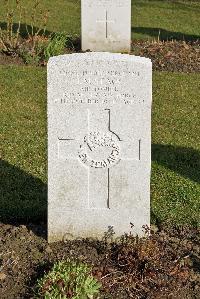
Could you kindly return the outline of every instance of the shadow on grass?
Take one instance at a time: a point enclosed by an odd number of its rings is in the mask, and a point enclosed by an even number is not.
[[[192,35],[179,32],[175,32],[166,30],[161,28],[156,28],[138,27],[132,27],[132,34],[137,33],[151,36],[157,40],[159,37],[159,40],[164,41],[168,40],[187,41],[196,41],[200,39],[200,36],[198,35]]]
[[[20,27],[20,36],[23,38],[27,38],[28,36],[28,31],[30,35],[31,33],[32,35],[32,29],[31,25],[27,25],[27,27],[25,23],[22,23]],[[7,28],[7,23],[5,22],[0,22],[0,27],[2,30],[6,30]],[[13,33],[17,33],[18,27],[18,23],[14,23],[13,26]],[[44,35],[47,36],[51,35],[52,33],[53,35],[53,32],[46,30]],[[38,33],[39,28],[37,27],[33,27],[33,33],[34,35],[37,31]],[[42,35],[44,32],[42,29],[39,34],[40,35]]]
[[[31,223],[34,224],[38,224],[42,222],[46,222],[47,216],[47,185],[37,178],[29,174],[17,167],[12,165],[5,161],[1,160],[0,163],[0,175],[1,179],[0,188],[0,221],[6,224],[12,224],[17,225],[22,224],[26,225]],[[35,227],[33,224],[33,231]]]
[[[171,11],[171,15],[173,14],[174,17],[176,17],[176,14],[182,12],[180,11],[188,13],[189,11],[196,13],[200,10],[200,7],[191,5],[199,2],[199,0],[187,0],[183,1],[177,0],[170,0],[166,1],[160,0],[148,0],[144,2],[140,0],[134,0],[134,5],[141,9],[141,8],[146,10],[148,9],[152,9],[152,7],[156,8],[156,10],[158,10],[162,13],[164,13],[166,11]]]
[[[200,165],[200,151],[198,151],[192,148],[178,147],[173,146],[171,145],[167,145],[153,144],[152,147],[152,160],[165,167],[179,174],[184,177],[189,179],[195,182],[200,183],[200,171],[199,173]]]
[[[38,232],[38,228],[30,223],[37,224],[44,222],[46,223],[47,215],[47,185],[37,178],[29,174],[17,167],[12,165],[5,161],[1,160],[0,163],[0,175],[1,179],[0,190],[0,221],[6,224],[13,224],[15,225],[24,224],[31,228],[37,234],[41,235],[43,234]],[[191,148],[177,147],[168,145],[152,144],[152,160],[177,173],[184,177],[199,183],[200,179],[199,168],[200,170],[200,152]]]

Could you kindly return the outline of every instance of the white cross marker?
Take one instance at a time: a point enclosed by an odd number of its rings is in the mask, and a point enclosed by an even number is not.
[[[100,23],[105,23],[106,27],[106,40],[108,37],[108,24],[111,23],[115,23],[115,21],[113,20],[109,20],[108,17],[108,11],[106,11],[105,15],[105,19],[103,20],[98,20],[95,22]]]

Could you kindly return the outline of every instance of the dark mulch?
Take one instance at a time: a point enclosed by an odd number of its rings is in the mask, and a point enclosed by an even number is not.
[[[194,42],[175,41],[155,42],[139,41],[132,44],[132,53],[135,55],[143,56],[151,59],[153,63],[153,70],[176,72],[185,72],[189,73],[194,72],[200,72],[200,41]]]
[[[176,72],[185,72],[189,73],[196,72],[200,72],[200,41],[193,42],[175,41],[168,41],[162,42],[158,41],[151,42],[153,41],[133,41],[131,54],[146,57],[151,59],[153,63],[153,70],[165,71]],[[22,58],[16,57],[8,56],[0,52],[0,64],[16,64],[20,65],[24,64]],[[65,49],[65,52],[68,53],[80,52],[80,40],[76,40],[74,44],[74,49]],[[41,61],[41,65],[45,65],[47,64]]]
[[[26,226],[22,225],[19,226],[0,224],[0,299],[33,298],[37,278],[42,276],[44,272],[50,269],[55,261],[68,258],[76,258],[93,266],[93,274],[102,282],[103,286],[101,290],[101,298],[117,298],[122,299],[137,298],[141,299],[150,298],[154,299],[161,298],[178,298],[182,299],[187,298],[196,299],[200,298],[200,235],[198,230],[187,229],[162,231],[154,233],[147,240],[134,238],[132,236],[126,237],[122,241],[117,244],[86,240],[59,242],[48,245],[46,238],[46,230],[44,226],[30,225]]]

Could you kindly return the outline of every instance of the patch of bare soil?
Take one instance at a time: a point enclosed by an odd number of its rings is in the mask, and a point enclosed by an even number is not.
[[[101,294],[100,298],[105,298],[128,299],[132,298],[145,299],[171,298],[190,299],[200,298],[200,231],[188,229],[164,231],[154,233],[146,239],[140,239],[129,236],[124,236],[120,242],[116,244],[89,240],[83,240],[59,242],[48,245],[46,238],[46,229],[44,225],[23,225],[17,226],[5,224],[0,224],[0,299],[33,298],[36,285],[37,279],[44,275],[45,271],[48,271],[56,261],[68,258],[76,259],[90,264],[93,268],[93,275],[102,283]]]
[[[24,65],[23,59],[21,57],[17,56],[10,56],[5,54],[1,52],[0,53],[0,65],[13,65],[11,64],[18,65]]]
[[[132,53],[135,55],[143,56],[151,59],[153,64],[153,68],[154,70],[174,72],[184,72],[189,73],[196,72],[200,72],[200,41],[194,42],[175,41],[155,42],[139,41],[132,43]]]

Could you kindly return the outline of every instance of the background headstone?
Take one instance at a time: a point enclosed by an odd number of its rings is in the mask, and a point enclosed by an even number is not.
[[[149,59],[123,54],[99,53],[86,53],[58,56],[50,59],[48,65],[48,232],[49,242],[65,238],[92,237],[102,238],[107,229],[113,228],[116,237],[130,231],[130,222],[134,223],[134,232],[140,235],[142,234],[142,225],[150,225],[150,178],[151,156],[151,113],[152,91],[152,65]]]
[[[82,28],[82,50],[100,51],[117,52],[126,53],[130,51],[131,39],[131,0],[81,0]]]

